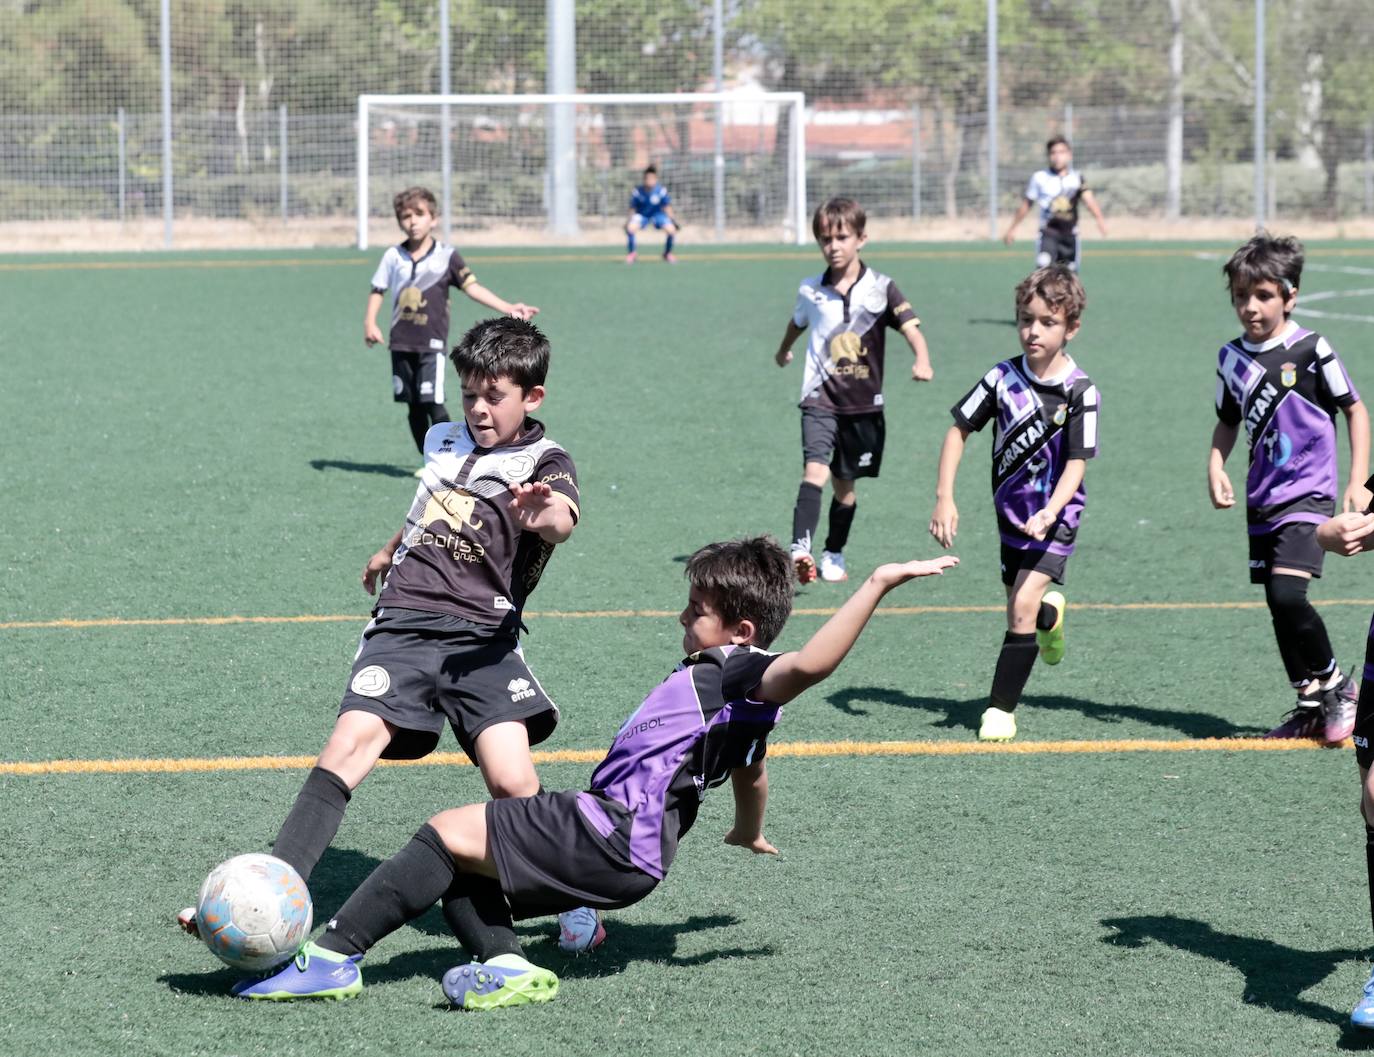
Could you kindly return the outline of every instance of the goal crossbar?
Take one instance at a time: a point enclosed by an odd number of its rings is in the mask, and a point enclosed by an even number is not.
[[[699,92],[695,93],[537,93],[510,95],[474,94],[361,94],[357,103],[357,248],[368,249],[370,173],[370,117],[373,110],[391,107],[437,107],[445,111],[450,107],[467,106],[495,107],[633,105],[680,105],[715,104],[718,122],[724,106],[780,104],[788,107],[788,192],[787,227],[794,242],[802,246],[809,240],[805,222],[806,190],[805,96],[803,92],[765,92],[745,94],[726,92]],[[718,148],[715,163],[718,169],[724,164]],[[444,203],[446,215],[452,204]]]

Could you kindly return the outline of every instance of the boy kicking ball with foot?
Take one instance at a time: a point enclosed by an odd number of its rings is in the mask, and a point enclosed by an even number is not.
[[[1048,665],[1058,664],[1064,656],[1065,598],[1059,591],[1046,591],[1052,581],[1061,585],[1085,503],[1085,461],[1097,455],[1098,389],[1067,353],[1067,345],[1078,332],[1087,297],[1076,275],[1062,264],[1033,271],[1016,289],[1017,328],[1024,356],[996,364],[951,411],[955,421],[947,432],[940,455],[936,503],[928,529],[943,547],[953,546],[959,520],[953,486],[967,437],[993,421],[993,493],[1001,540],[1002,579],[1007,592],[1007,630],[996,665],[988,707],[982,716],[978,739],[1003,742],[1017,735],[1015,711],[1038,653]]]
[[[379,866],[343,905],[318,941],[305,944],[295,959],[269,978],[236,984],[234,994],[251,999],[343,998],[361,991],[360,959],[381,939],[441,901],[445,917],[473,960],[444,974],[442,988],[454,1007],[473,1010],[546,1002],[558,994],[558,976],[527,961],[513,927],[516,919],[555,914],[579,906],[605,910],[628,906],[648,896],[666,874],[707,790],[730,780],[735,800],[735,820],[724,841],[763,854],[777,853],[762,832],[769,783],[765,768],[767,737],[781,717],[782,706],[836,671],[885,594],[910,579],[941,574],[959,561],[952,556],[880,566],[799,651],[777,654],[766,651],[791,613],[792,569],[787,553],[768,537],[709,544],[687,562],[688,602],[679,617],[686,657],[649,695],[620,729],[586,789],[472,804],[435,815],[400,852]]]

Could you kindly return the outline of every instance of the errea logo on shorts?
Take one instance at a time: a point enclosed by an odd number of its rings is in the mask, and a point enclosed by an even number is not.
[[[386,694],[390,687],[390,677],[388,672],[379,665],[369,665],[356,673],[350,685],[351,691],[363,697],[377,698]]]
[[[536,693],[529,681],[521,677],[517,677],[509,682],[507,688],[511,695],[511,699],[513,703],[535,697]]]

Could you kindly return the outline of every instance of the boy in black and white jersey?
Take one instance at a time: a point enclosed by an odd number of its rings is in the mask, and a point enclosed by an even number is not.
[[[1064,263],[1074,271],[1079,270],[1078,210],[1080,202],[1091,212],[1103,237],[1108,236],[1104,216],[1083,175],[1072,167],[1072,152],[1068,140],[1056,135],[1047,142],[1048,168],[1037,171],[1031,177],[1023,198],[1004,236],[1004,242],[1009,246],[1014,240],[1015,230],[1033,206],[1039,211],[1040,230],[1035,267],[1042,268],[1055,263]]]
[[[407,403],[412,436],[420,453],[429,426],[451,421],[444,403],[444,358],[449,332],[448,290],[453,286],[479,304],[514,318],[529,320],[540,311],[535,306],[507,302],[479,283],[456,249],[434,239],[431,234],[437,222],[437,203],[433,193],[422,187],[411,187],[395,195],[394,206],[398,223],[407,236],[407,241],[387,249],[374,274],[364,320],[364,341],[370,346],[386,340],[377,324],[377,315],[389,290],[393,301],[390,347],[394,401]]]

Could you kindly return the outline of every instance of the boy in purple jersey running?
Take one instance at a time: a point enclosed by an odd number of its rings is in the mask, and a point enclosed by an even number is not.
[[[1361,809],[1366,833],[1366,869],[1372,921],[1374,923],[1374,779],[1371,775],[1374,759],[1371,741],[1374,737],[1374,660],[1374,622],[1371,622],[1367,638],[1365,661],[1353,729],[1353,738],[1361,783]],[[1350,556],[1374,549],[1374,511],[1368,503],[1362,512],[1344,511],[1317,527],[1315,531],[1317,541],[1322,550]],[[1372,972],[1351,1015],[1352,1025],[1364,1029],[1374,1029],[1374,972]],[[1364,485],[1367,492],[1374,487],[1374,477]]]
[[[446,972],[442,988],[455,1007],[485,1009],[551,1000],[560,986],[556,975],[527,961],[514,931],[513,920],[556,913],[580,906],[614,910],[640,901],[662,881],[708,789],[731,781],[736,818],[724,841],[765,855],[777,853],[762,832],[767,795],[766,741],[785,704],[832,674],[853,645],[884,595],[912,578],[939,574],[959,561],[952,556],[880,566],[800,650],[776,655],[765,649],[781,631],[793,605],[789,554],[767,537],[708,544],[687,563],[688,601],[679,618],[686,657],[623,724],[586,789],[470,805],[436,814],[401,851],[378,867],[341,908],[318,941],[305,944],[292,962],[267,979],[238,983],[233,993],[251,999],[343,998],[361,991],[360,958],[379,940],[440,901],[447,920],[474,961]]]
[[[992,485],[1000,538],[1002,579],[1007,592],[1007,629],[994,673],[988,709],[982,714],[978,739],[1003,742],[1016,736],[1015,710],[1038,653],[1048,665],[1059,664],[1065,653],[1063,593],[1046,590],[1051,582],[1062,584],[1085,503],[1084,479],[1087,460],[1097,455],[1098,390],[1065,350],[1078,331],[1087,296],[1076,275],[1061,263],[1033,271],[1016,289],[1017,328],[1024,356],[997,364],[952,409],[954,420],[941,447],[935,508],[928,529],[944,547],[952,546],[959,524],[953,484],[968,435],[994,421]]]
[[[1246,487],[1250,581],[1263,586],[1280,654],[1297,702],[1269,738],[1315,738],[1334,745],[1349,736],[1355,721],[1356,683],[1339,668],[1323,621],[1307,598],[1310,580],[1321,575],[1323,554],[1315,530],[1336,512],[1337,466],[1335,415],[1338,408],[1346,416],[1351,455],[1350,476],[1341,500],[1343,512],[1363,510],[1371,497],[1363,483],[1368,474],[1369,416],[1340,360],[1325,338],[1292,322],[1304,260],[1303,246],[1297,239],[1260,233],[1237,250],[1224,266],[1232,303],[1245,332],[1219,350],[1216,396],[1217,423],[1209,452],[1208,481],[1211,501],[1217,509],[1231,508],[1237,500],[1223,465],[1244,426],[1250,456]]]

